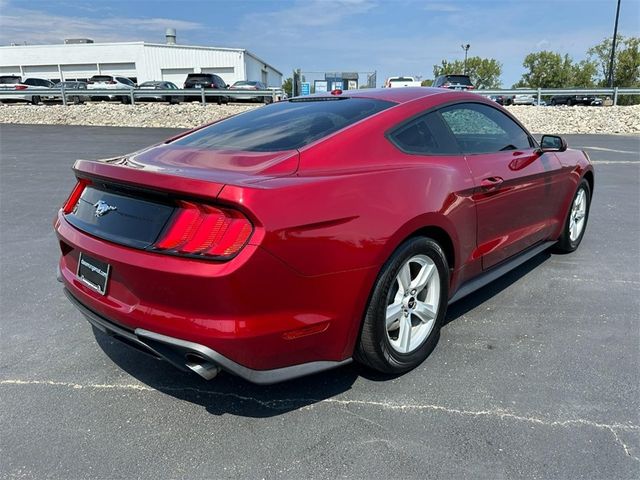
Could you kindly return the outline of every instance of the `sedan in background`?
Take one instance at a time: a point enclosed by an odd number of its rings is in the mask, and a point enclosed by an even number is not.
[[[250,101],[255,101],[269,104],[273,102],[273,95],[251,95],[251,91],[262,90],[268,90],[267,86],[263,83],[258,81],[237,81],[228,88],[231,90],[238,90],[247,91],[248,95],[232,96],[233,100]]]
[[[90,101],[90,98],[88,94],[88,86],[87,82],[79,81],[65,81],[57,83],[57,84],[53,87],[60,90],[64,89],[67,102],[71,102],[75,104],[81,104],[87,101]],[[58,101],[62,101],[60,96]]]
[[[539,144],[518,120],[499,105],[479,95],[436,88],[412,87],[339,91],[284,100],[195,129],[128,155],[96,161],[77,160],[73,168],[77,183],[53,222],[61,253],[57,272],[67,297],[95,327],[130,346],[211,380],[221,369],[256,383],[273,383],[347,364],[353,359],[380,372],[399,374],[417,367],[436,347],[448,306],[551,247],[566,253],[578,248],[586,230],[594,182],[594,170],[585,152],[568,149],[564,138],[545,134]]]
[[[174,83],[167,81],[147,81],[139,85],[138,89],[145,91],[145,94],[136,95],[136,99],[142,101],[163,101],[172,104],[180,103],[181,97],[177,95],[163,95],[153,94],[153,90],[178,90],[178,87]]]
[[[489,98],[500,105],[505,106],[511,105],[513,102],[513,97],[508,95],[490,95]]]

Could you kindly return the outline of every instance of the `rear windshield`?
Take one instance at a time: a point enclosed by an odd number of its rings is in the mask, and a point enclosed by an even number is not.
[[[448,82],[454,84],[467,85],[471,86],[471,82],[468,76],[460,75],[448,75],[446,78]]]
[[[22,81],[20,77],[6,76],[0,76],[0,84],[18,84]]]
[[[192,80],[209,79],[213,78],[213,75],[209,74],[188,74],[187,79],[188,80]]]
[[[258,84],[258,82],[254,81],[238,81],[233,84],[236,86],[244,86],[246,85],[253,86]]]
[[[112,81],[113,77],[111,76],[107,76],[97,75],[92,77],[91,76],[91,80],[95,82],[101,82]]]
[[[212,125],[177,140],[173,144],[189,147],[232,150],[268,152],[297,149],[363,119],[395,105],[393,102],[362,98],[315,97],[310,99],[295,99],[255,109]]]
[[[408,77],[398,77],[396,78],[390,78],[389,82],[402,82],[413,81],[413,79]]]

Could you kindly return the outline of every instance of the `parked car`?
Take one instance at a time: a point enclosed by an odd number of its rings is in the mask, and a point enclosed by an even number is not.
[[[228,88],[231,90],[245,90],[249,92],[252,90],[267,90],[267,86],[263,83],[258,81],[237,81]],[[249,95],[235,96],[231,97],[235,100],[245,100],[256,101],[268,104],[273,102],[273,96],[259,96],[253,95],[247,94]]]
[[[583,105],[587,106],[592,105],[596,101],[596,97],[593,95],[588,95],[585,94],[581,95],[555,95],[551,98],[550,102],[552,106],[559,105],[565,105],[569,106],[578,105]],[[602,100],[600,98],[600,104],[602,104]]]
[[[141,83],[138,88],[141,90],[150,90],[149,94],[137,95],[135,99],[142,101],[163,101],[172,104],[180,103],[181,97],[177,95],[174,96],[170,95],[158,95],[151,92],[153,90],[178,90],[178,87],[174,83],[167,81],[149,81]]]
[[[508,95],[491,95],[489,98],[500,105],[507,106],[512,104],[513,102],[513,97]]]
[[[88,87],[87,82],[79,81],[63,81],[55,84],[54,88],[61,90],[64,87],[67,102],[71,102],[75,104],[81,104],[87,101],[90,101],[90,98],[88,94]],[[62,101],[61,96],[60,96],[58,101]]]
[[[532,94],[523,93],[521,94],[517,94],[513,97],[513,101],[512,104],[515,105],[529,105],[531,106],[535,104],[536,100]],[[517,88],[520,90],[525,90],[528,88]]]
[[[135,88],[136,84],[128,78],[120,76],[104,75],[93,75],[88,81],[88,90],[131,90]],[[119,100],[123,103],[130,103],[131,99],[129,95],[122,95],[112,94],[114,95],[102,96],[92,96],[91,100],[102,100],[106,99],[113,100]]]
[[[207,73],[188,73],[183,89],[199,89],[203,88],[207,90],[206,97],[213,99],[219,104],[227,104],[229,101],[229,96],[222,94],[212,95],[207,91],[212,90],[218,90],[220,91],[227,90],[228,86],[224,80],[218,75]],[[199,94],[197,97],[187,97],[189,98],[198,100],[201,98]]]
[[[432,86],[435,87],[446,88],[456,90],[471,90],[475,88],[470,79],[469,75],[442,75],[437,77],[434,81]]]
[[[35,78],[28,78],[24,80],[19,76],[13,75],[0,76],[0,101],[25,101],[34,104],[39,104],[43,100],[49,100],[55,98],[49,95],[38,94],[36,90],[48,89],[53,88],[53,84],[50,80]],[[19,91],[24,91],[24,95],[2,95],[2,90]]]
[[[410,87],[421,87],[421,82],[416,80],[411,76],[400,76],[398,77],[389,77],[385,82],[385,88]]]
[[[563,253],[577,249],[585,233],[595,175],[586,152],[568,149],[563,138],[545,134],[539,144],[511,113],[480,95],[430,88],[346,91],[291,99],[239,114],[119,158],[100,161],[78,160],[73,167],[78,183],[58,213],[54,226],[61,250],[58,274],[68,298],[99,331],[209,380],[222,369],[256,383],[273,383],[343,365],[354,359],[381,372],[400,374],[417,366],[434,350],[449,305],[553,246]]]

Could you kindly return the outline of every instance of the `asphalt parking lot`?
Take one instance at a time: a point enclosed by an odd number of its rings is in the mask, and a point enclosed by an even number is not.
[[[640,477],[640,138],[588,135],[567,136],[570,146],[586,147],[596,165],[596,187],[588,229],[580,249],[572,255],[541,254],[506,276],[451,307],[437,349],[417,370],[395,378],[378,376],[355,365],[271,387],[258,387],[224,374],[210,382],[186,375],[96,333],[63,295],[54,273],[59,251],[51,226],[54,215],[74,184],[70,168],[75,158],[101,158],[128,152],[170,136],[171,130],[98,127],[4,125],[0,126],[0,256],[0,475],[4,478],[72,479],[91,478],[303,478],[636,479]]]

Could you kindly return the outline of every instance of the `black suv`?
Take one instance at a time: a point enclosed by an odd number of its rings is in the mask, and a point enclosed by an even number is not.
[[[227,90],[228,86],[224,80],[217,75],[208,73],[191,73],[188,74],[184,84],[184,89],[198,89],[203,88],[207,90],[211,89],[220,90]],[[229,97],[225,95],[210,95],[208,92],[206,95],[207,99],[214,98],[218,105],[223,103],[226,104],[229,102]],[[190,100],[201,98],[199,97],[189,97]]]
[[[432,86],[435,87],[447,88],[457,90],[470,90],[474,88],[469,76],[465,75],[442,75],[437,77],[434,81]]]

